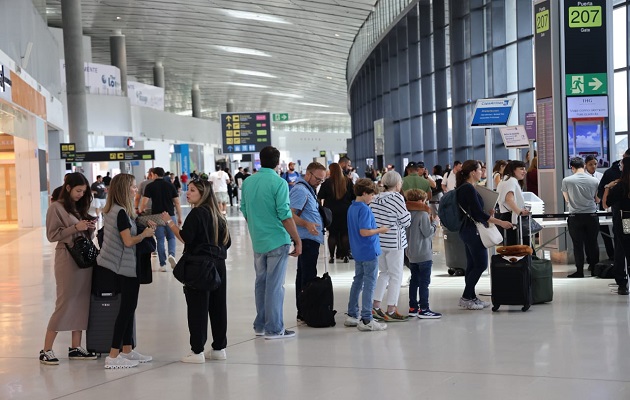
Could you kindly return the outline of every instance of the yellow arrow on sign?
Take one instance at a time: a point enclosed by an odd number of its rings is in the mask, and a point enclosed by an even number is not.
[[[231,121],[232,119],[232,118],[229,114],[226,118],[227,121]]]
[[[588,83],[588,85],[592,87],[592,89],[596,91],[597,90],[603,85],[603,82],[598,79],[597,77],[593,77],[591,82]]]

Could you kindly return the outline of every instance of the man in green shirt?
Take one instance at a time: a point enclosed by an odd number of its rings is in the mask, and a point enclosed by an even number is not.
[[[254,265],[256,273],[255,290],[255,301],[257,314],[254,321],[254,329],[257,336],[265,336],[265,339],[281,339],[295,336],[295,332],[284,328],[283,317],[284,285],[288,256],[299,256],[303,248],[290,208],[288,184],[274,170],[279,165],[280,152],[272,146],[267,146],[260,151],[261,169],[242,183],[241,210],[247,222],[254,252]],[[295,242],[294,251],[289,254],[291,239]]]
[[[425,169],[424,163],[422,162],[417,163],[413,162],[410,162],[407,167],[409,173],[410,174],[403,178],[403,183],[402,188],[403,192],[410,189],[420,189],[427,193],[427,198],[430,199],[431,197],[431,184],[428,179],[424,178],[423,176]]]

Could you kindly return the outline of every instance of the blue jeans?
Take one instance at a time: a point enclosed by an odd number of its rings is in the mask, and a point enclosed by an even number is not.
[[[372,308],[374,291],[378,274],[378,258],[367,261],[359,261],[355,260],[355,276],[351,287],[348,306],[348,315],[354,318],[358,318],[359,314],[359,295],[362,289],[362,301],[360,317],[365,320],[372,320]]]
[[[165,225],[156,226],[155,235],[157,243],[157,249],[159,261],[159,266],[166,266],[166,261],[167,255],[165,252],[164,239],[166,238],[168,245],[168,255],[175,255],[176,247],[176,241],[175,236],[169,226]],[[171,216],[174,223],[177,224],[176,216]]]
[[[460,232],[460,237],[465,245],[467,264],[465,275],[465,288],[462,297],[469,300],[476,298],[475,287],[479,280],[482,274],[486,270],[488,263],[488,251],[484,246],[479,236],[476,228],[474,226],[470,227],[464,227]]]
[[[432,264],[433,264],[432,260],[416,263],[410,263],[409,268],[411,271],[411,278],[409,288],[409,307],[414,309],[427,310],[429,309],[429,286],[431,279]],[[418,292],[419,294],[419,300],[418,297]]]
[[[255,301],[257,314],[254,321],[254,330],[257,332],[264,332],[269,335],[278,334],[284,332],[283,313],[284,285],[290,245],[286,244],[279,247],[266,253],[254,253],[254,263],[256,275],[255,286]]]

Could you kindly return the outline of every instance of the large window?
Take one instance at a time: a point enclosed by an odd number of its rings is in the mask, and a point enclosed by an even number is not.
[[[628,134],[629,129],[628,108],[629,85],[628,74],[629,70],[628,49],[628,40],[627,36],[629,31],[628,24],[629,20],[628,13],[630,1],[615,1],[615,5],[613,11],[613,43],[612,43],[614,74],[614,113],[615,145],[613,159],[620,159],[628,146]]]

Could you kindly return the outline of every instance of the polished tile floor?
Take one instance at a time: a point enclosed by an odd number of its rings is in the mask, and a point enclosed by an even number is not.
[[[128,370],[104,370],[102,361],[68,361],[66,349],[70,342],[70,333],[60,333],[53,349],[62,360],[59,366],[42,366],[37,358],[56,296],[52,262],[53,244],[47,243],[43,229],[3,231],[0,253],[3,262],[0,283],[0,399],[351,399],[626,399],[630,399],[630,333],[628,297],[612,294],[607,286],[611,281],[589,278],[574,280],[562,278],[571,267],[554,265],[554,302],[535,306],[523,314],[518,307],[504,307],[498,312],[461,310],[456,305],[463,288],[463,277],[450,277],[446,272],[441,238],[435,240],[436,253],[431,291],[431,308],[445,314],[441,320],[417,320],[391,324],[385,332],[364,333],[342,327],[354,265],[339,263],[329,265],[334,284],[338,326],[324,330],[297,326],[297,338],[270,342],[254,336],[253,257],[246,224],[234,206],[229,217],[233,241],[228,260],[228,295],[229,321],[227,361],[207,361],[205,365],[183,364],[177,360],[189,351],[185,303],[181,285],[169,273],[154,272],[154,283],[141,288],[137,319],[138,351],[154,356],[154,362]],[[287,327],[295,327],[294,283],[296,259],[290,259],[286,282],[285,321]],[[489,277],[485,274],[478,286],[479,293],[489,293]],[[406,310],[407,288],[401,289],[401,310]]]

